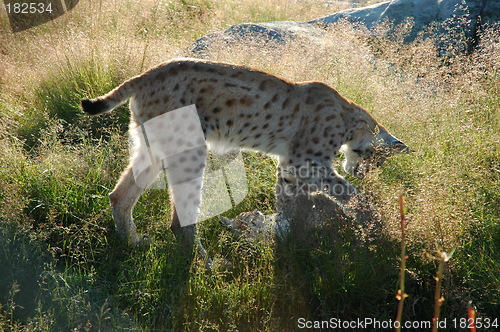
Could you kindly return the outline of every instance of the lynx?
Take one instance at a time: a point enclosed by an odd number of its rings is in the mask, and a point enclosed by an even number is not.
[[[348,174],[361,178],[371,169],[382,164],[385,158],[393,153],[403,153],[408,151],[406,145],[393,136],[364,109],[341,96],[335,89],[321,82],[310,82],[294,83],[267,73],[242,66],[192,59],[175,59],[162,64],[126,81],[106,95],[93,99],[82,99],[82,108],[86,113],[97,114],[108,112],[130,99],[131,131],[147,121],[173,110],[189,105],[195,104],[206,142],[211,150],[221,150],[234,148],[252,150],[277,157],[281,180],[305,185],[309,188],[326,191],[342,205],[347,207],[354,198],[359,196],[355,188],[332,168],[332,163],[339,151],[346,157],[342,167]],[[132,156],[129,167],[125,170],[110,196],[111,205],[116,231],[122,239],[135,243],[141,241],[132,218],[132,209],[145,188],[137,185],[132,172],[137,159]],[[195,231],[194,225],[182,228],[174,206],[171,227],[176,237],[193,248]],[[141,181],[151,184],[158,175],[156,171],[144,172]],[[190,161],[195,167],[203,168],[205,156],[198,157]]]

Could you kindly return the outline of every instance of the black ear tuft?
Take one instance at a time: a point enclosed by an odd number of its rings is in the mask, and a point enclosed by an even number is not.
[[[94,100],[86,99],[86,98],[81,100],[82,110],[86,113],[93,115],[99,114],[108,111],[108,107],[105,101],[99,100]]]

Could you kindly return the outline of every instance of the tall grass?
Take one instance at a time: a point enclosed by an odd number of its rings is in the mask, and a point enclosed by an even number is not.
[[[198,37],[243,21],[306,20],[325,14],[321,1],[147,1],[130,0],[124,1],[81,1],[74,10],[55,21],[13,36],[2,22],[0,36],[0,198],[0,328],[16,330],[166,330],[296,330],[298,318],[313,320],[372,318],[394,319],[398,302],[393,297],[397,289],[400,230],[397,197],[404,192],[407,206],[405,292],[412,295],[404,301],[403,320],[432,320],[436,264],[433,252],[456,250],[442,283],[443,304],[440,318],[466,317],[469,300],[477,308],[476,317],[498,317],[500,242],[500,132],[498,71],[500,58],[498,26],[484,30],[476,52],[471,55],[456,54],[440,58],[432,38],[402,45],[399,39],[385,35],[392,27],[380,27],[379,39],[366,39],[357,27],[342,23],[329,29],[321,44],[301,39],[287,45],[265,48],[245,43],[228,48],[223,45],[210,51],[209,58],[254,66],[293,80],[321,80],[333,86],[342,94],[370,110],[375,117],[416,152],[411,155],[394,157],[363,181],[348,178],[374,201],[385,222],[386,236],[372,240],[361,237],[355,225],[330,222],[270,243],[233,238],[214,218],[198,225],[205,245],[218,264],[209,274],[198,261],[190,265],[182,258],[168,226],[170,208],[166,191],[148,190],[140,200],[134,215],[140,229],[154,237],[150,249],[130,250],[115,238],[107,197],[127,161],[127,107],[103,116],[90,118],[79,113],[79,98],[99,96],[130,76],[175,55],[190,55],[186,48]],[[261,155],[245,154],[250,190],[248,198],[226,215],[230,216],[255,208],[272,214],[275,161]]]

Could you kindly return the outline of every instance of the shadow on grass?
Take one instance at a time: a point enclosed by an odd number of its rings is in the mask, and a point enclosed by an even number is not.
[[[368,318],[375,318],[379,320],[388,320],[394,317],[396,282],[398,278],[397,244],[382,235],[367,240],[357,224],[340,220],[331,220],[318,227],[292,224],[290,235],[285,239],[277,242],[275,272],[276,301],[275,305],[280,315],[280,325],[289,330],[295,330],[306,321],[323,321],[334,322],[330,319],[353,320]],[[326,331],[335,325],[327,325]]]
[[[182,254],[182,249],[177,244],[160,241],[149,249],[141,250],[122,244],[113,234],[101,248],[87,246],[88,251],[93,251],[92,259],[88,257],[68,257],[68,253],[54,254],[55,247],[50,247],[43,240],[34,238],[34,234],[22,229],[19,225],[3,223],[0,228],[0,330],[22,330],[28,327],[37,330],[112,330],[117,328],[141,332],[146,327],[156,326],[163,329],[172,329],[172,312],[177,306],[181,294],[185,291],[190,275],[190,259]],[[85,248],[84,240],[78,244]]]
[[[42,275],[48,261],[50,261],[50,254],[32,239],[27,231],[18,228],[0,219],[2,226],[0,229],[0,301],[1,308],[0,315],[9,316],[5,318],[21,321],[26,321],[35,311],[37,307],[37,303],[43,295],[39,277]]]
[[[0,296],[0,326],[12,331],[25,329],[44,330],[63,330],[95,328],[104,328],[119,321],[122,326],[134,326],[132,319],[109,307],[111,302],[107,288],[98,275],[95,262],[77,262],[74,258],[68,257],[57,248],[51,245],[32,231],[24,228],[20,224],[4,222],[0,228]]]

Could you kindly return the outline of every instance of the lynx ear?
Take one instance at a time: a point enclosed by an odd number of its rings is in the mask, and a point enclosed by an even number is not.
[[[409,148],[401,141],[395,137],[391,135],[384,140],[384,148],[388,150],[392,153],[402,153],[407,154],[413,152],[410,148]]]

